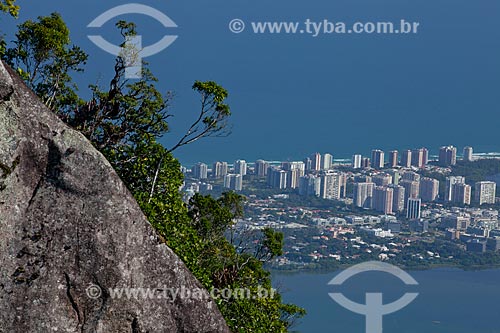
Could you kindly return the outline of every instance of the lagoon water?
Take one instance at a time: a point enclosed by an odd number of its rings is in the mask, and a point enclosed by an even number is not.
[[[344,332],[350,333],[365,332],[365,320],[364,316],[350,312],[333,301],[327,293],[340,292],[357,303],[364,303],[366,292],[383,292],[384,304],[395,301],[407,292],[416,292],[420,295],[409,305],[400,311],[383,317],[383,333],[500,333],[500,270],[466,271],[445,268],[425,271],[408,272],[420,284],[416,286],[407,286],[398,279],[385,273],[364,273],[353,277],[340,287],[328,285],[329,281],[340,272],[323,274],[305,273],[291,274],[277,273],[273,275],[273,283],[282,293],[285,301],[296,304],[306,309],[308,314],[295,325],[292,330],[303,333]]]

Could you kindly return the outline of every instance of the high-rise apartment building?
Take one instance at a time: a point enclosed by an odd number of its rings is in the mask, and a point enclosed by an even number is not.
[[[479,182],[475,182],[475,202],[478,202],[480,205],[485,204],[495,204],[496,192],[496,184],[495,182],[487,181],[483,181]]]
[[[283,170],[287,172],[287,188],[295,188],[299,187],[299,178],[305,175],[305,166],[304,162],[298,161],[294,161],[296,162],[282,162],[281,166]]]
[[[263,160],[257,160],[255,163],[255,174],[259,177],[266,177],[267,175],[267,171],[269,167],[269,163]]]
[[[468,146],[463,149],[463,157],[464,161],[470,162],[473,161],[473,148],[469,146]]]
[[[445,189],[444,200],[449,202],[453,201],[453,192],[454,188],[453,185],[459,183],[465,184],[465,177],[459,176],[450,176],[446,178],[446,184]]]
[[[358,169],[362,167],[362,155],[358,154],[356,154],[352,156],[352,166],[354,169]]]
[[[457,151],[456,147],[452,146],[445,146],[440,148],[439,153],[439,165],[444,167],[456,165],[456,159]]]
[[[376,149],[377,150],[372,150],[372,157],[371,159],[372,163],[372,167],[376,169],[380,169],[384,168],[384,152],[380,150]]]
[[[389,185],[389,187],[393,189],[393,212],[401,212],[404,210],[405,206],[405,188],[401,186],[397,185]]]
[[[419,219],[421,216],[421,199],[419,199],[409,198],[407,202],[407,218],[410,219]]]
[[[322,161],[321,155],[320,153],[316,153],[311,156],[312,166],[311,164],[311,169],[315,171],[320,171],[321,169],[321,159]]]
[[[419,198],[420,186],[420,181],[403,180],[399,182],[399,185],[405,188],[405,203],[407,203],[409,198],[414,199],[415,199]]]
[[[268,168],[267,181],[268,185],[273,188],[284,189],[289,187],[289,185],[287,181],[288,179],[288,172],[284,170],[282,170],[276,167],[272,166]]]
[[[330,170],[333,166],[333,155],[329,154],[330,153],[325,153],[322,157],[322,169],[325,170]]]
[[[227,162],[216,162],[213,164],[212,173],[212,177],[217,179],[225,177],[228,173],[228,166]]]
[[[287,182],[287,188],[289,188],[294,189],[299,187],[300,174],[298,169],[291,169],[293,170],[286,171],[287,175],[287,179],[286,184]]]
[[[386,173],[381,173],[372,177],[372,182],[376,184],[378,186],[386,186],[392,183],[392,176]]]
[[[282,162],[281,164],[281,168],[286,171],[297,170],[299,171],[301,177],[302,176],[305,174],[305,169],[306,167],[304,162],[300,161],[294,161],[292,162]]]
[[[367,169],[371,167],[371,163],[370,158],[364,158],[366,157],[362,158],[362,168]]]
[[[425,158],[425,153],[424,148],[419,148],[421,149],[416,149],[412,150],[411,155],[411,165],[417,168],[422,168],[424,167],[426,163]]]
[[[234,165],[234,173],[236,174],[240,174],[241,176],[245,176],[247,173],[247,164],[245,160],[237,160]]]
[[[197,163],[193,168],[193,174],[194,178],[201,179],[206,179],[208,175],[208,167],[206,164],[199,162],[201,163]]]
[[[471,186],[463,183],[454,183],[452,187],[452,202],[460,204],[463,204],[470,205],[471,201]]]
[[[321,178],[315,175],[309,174],[308,175],[301,177],[299,181],[299,195],[306,196],[314,196],[319,197],[320,195],[321,183]]]
[[[230,189],[234,191],[241,191],[242,189],[242,176],[239,174],[229,174],[224,177],[224,187]]]
[[[353,202],[355,206],[365,208],[370,208],[372,207],[372,203],[373,191],[375,184],[373,183],[356,183],[354,184],[353,195]]]
[[[347,181],[348,175],[344,173],[341,173],[340,176],[340,196],[341,198],[345,198],[347,193]]]
[[[420,180],[420,196],[423,202],[430,202],[434,201],[438,198],[439,190],[439,181],[435,179],[426,177],[425,177]]]
[[[307,171],[311,171],[312,169],[312,162],[311,158],[305,158],[303,161],[305,166],[305,170]]]
[[[387,171],[388,174],[391,175],[392,179],[392,183],[396,185],[398,185],[399,181],[401,177],[399,170],[392,169]]]
[[[385,214],[393,214],[393,189],[389,187],[381,186],[376,186],[373,191],[373,204],[372,206],[374,210],[381,212]]]
[[[325,199],[337,200],[341,198],[341,189],[342,175],[338,173],[331,172],[327,172],[321,175],[321,181],[320,196]]]
[[[397,166],[398,164],[398,151],[396,150],[394,150],[389,152],[389,167],[393,168]]]
[[[401,161],[400,165],[403,167],[407,167],[407,168],[411,167],[412,155],[412,151],[410,150],[406,150],[402,152],[401,157]]]
[[[428,164],[429,158],[429,152],[427,148],[421,148],[423,153],[423,162],[424,166]]]

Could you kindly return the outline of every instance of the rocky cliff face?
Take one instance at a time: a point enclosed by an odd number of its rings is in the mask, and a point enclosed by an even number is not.
[[[80,134],[70,129],[48,110],[11,70],[0,62],[0,332],[106,332],[229,332],[227,327],[214,302],[180,260],[168,247],[161,243],[133,198],[103,156]],[[150,290],[124,289],[121,296],[114,294],[122,288],[150,288]],[[126,292],[139,293],[126,296]]]

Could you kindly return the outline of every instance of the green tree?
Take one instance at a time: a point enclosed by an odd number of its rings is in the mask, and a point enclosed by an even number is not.
[[[9,64],[14,67],[25,81],[50,109],[59,111],[77,105],[80,101],[76,93],[77,89],[71,78],[71,72],[82,72],[88,56],[78,46],[70,46],[69,30],[59,14],[54,13],[49,16],[39,17],[37,21],[29,20],[19,25],[13,47],[6,50],[4,57]]]
[[[260,242],[255,253],[249,248],[241,250],[229,242],[227,235],[232,231],[235,219],[243,217],[242,207],[244,198],[233,192],[224,193],[218,200],[208,196],[195,194],[189,204],[189,214],[192,225],[198,234],[199,238],[203,239],[202,250],[199,254],[199,264],[206,269],[206,273],[212,282],[208,287],[232,290],[235,296],[238,291],[245,290],[244,297],[219,298],[216,300],[223,315],[234,332],[287,332],[289,327],[293,324],[295,319],[304,315],[304,310],[294,305],[283,303],[280,294],[272,288],[270,274],[264,267],[264,263],[281,254],[283,246],[283,234],[266,227],[253,242]]]
[[[16,0],[0,0],[0,11],[5,12],[10,14],[11,16],[16,17],[18,16],[20,7],[17,5],[16,4]]]
[[[5,12],[16,18],[18,17],[19,10],[19,6],[15,5],[15,0],[0,0],[0,12]],[[7,44],[5,40],[3,35],[0,35],[0,59],[2,58],[5,53],[7,49]]]

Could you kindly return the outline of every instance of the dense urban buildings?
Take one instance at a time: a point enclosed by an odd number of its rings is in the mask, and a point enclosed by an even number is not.
[[[463,159],[456,160],[456,148],[449,146],[441,148],[441,163],[436,155],[429,156],[426,148],[388,152],[388,163],[382,165],[381,150],[372,150],[371,159],[358,154],[352,156],[352,161],[336,160],[334,165],[332,154],[315,154],[301,161],[270,161],[258,160],[246,166],[248,177],[240,174],[244,160],[239,160],[230,170],[225,162],[214,162],[210,179],[204,180],[206,165],[199,163],[190,169],[183,167],[186,178],[183,190],[185,203],[197,192],[212,191],[215,196],[229,189],[240,192],[248,198],[245,205],[250,218],[237,222],[253,228],[293,228],[294,241],[287,238],[289,246],[287,253],[296,253],[288,259],[299,262],[308,257],[316,263],[327,258],[334,260],[352,260],[357,255],[369,255],[383,248],[381,252],[374,255],[374,260],[389,260],[401,255],[401,249],[415,261],[431,259],[435,262],[467,259],[466,255],[443,256],[442,248],[449,249],[452,254],[468,251],[500,251],[500,203],[496,195],[496,183],[488,180],[495,179],[500,161],[484,161],[497,158],[495,154],[475,154],[477,161],[469,161],[473,152],[465,147]],[[374,242],[370,236],[388,238],[384,245]],[[346,248],[337,240],[345,240],[345,233],[352,233]],[[311,235],[311,228],[320,228],[319,233]],[[302,242],[308,246],[307,250],[301,250]],[[312,238],[310,242],[299,237]],[[390,254],[384,248],[394,249]],[[302,234],[299,229],[308,230]]]
[[[461,205],[471,205],[471,201],[479,205],[496,203],[496,183],[491,181],[478,181],[471,187],[463,176],[450,176],[450,169],[456,161],[456,148],[452,146],[440,147],[439,165],[447,168],[438,167],[435,163],[428,164],[429,153],[426,148],[403,150],[401,155],[395,150],[389,152],[389,163],[384,166],[384,151],[377,149],[372,150],[371,159],[358,154],[352,156],[351,170],[346,163],[334,166],[333,155],[316,153],[301,161],[268,162],[261,159],[249,166],[245,160],[237,160],[230,170],[226,162],[218,161],[214,163],[212,169],[208,170],[206,164],[200,162],[193,166],[189,176],[198,180],[184,186],[191,193],[199,191],[211,191],[215,185],[242,192],[243,180],[263,184],[258,178],[266,178],[268,189],[293,190],[303,196],[314,196],[324,199],[341,201],[353,206],[376,211],[386,214],[400,216],[403,211],[412,218],[419,215],[421,203],[429,204],[435,202],[447,202]],[[439,180],[426,176],[434,173],[441,174],[447,178],[441,189]],[[472,161],[472,147],[464,147],[464,161]],[[210,171],[213,184],[206,180],[208,171]],[[185,174],[190,170],[183,167]],[[249,172],[251,177],[244,177]],[[219,180],[223,178],[223,186]],[[398,156],[401,160],[398,166]]]

